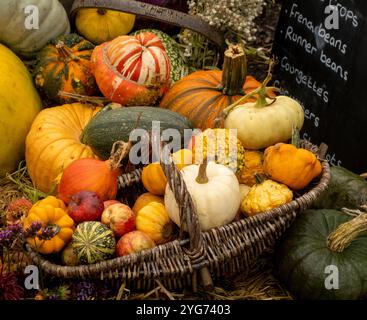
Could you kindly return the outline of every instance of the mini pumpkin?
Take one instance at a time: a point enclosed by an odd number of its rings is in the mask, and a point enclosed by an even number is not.
[[[166,210],[164,204],[157,202],[151,202],[144,206],[137,212],[136,221],[136,229],[143,232],[149,236],[156,244],[162,244],[172,240],[174,229],[174,224],[170,219]]]
[[[292,136],[294,128],[301,130],[304,122],[304,111],[301,105],[295,100],[286,96],[280,96],[274,97],[270,96],[267,86],[272,76],[270,70],[267,77],[259,88],[246,95],[230,106],[222,111],[225,119],[224,126],[229,129],[237,129],[238,137],[245,149],[254,150],[259,150],[281,142],[287,142]],[[256,102],[249,102],[248,98],[252,98],[256,95]]]
[[[37,222],[41,223],[42,227],[38,234],[33,238],[28,238],[27,241],[30,246],[35,250],[43,254],[47,254],[56,253],[62,250],[71,239],[73,234],[74,226],[74,222],[67,213],[66,208],[63,202],[55,197],[49,196],[33,205],[23,222],[24,228],[28,229],[33,223]],[[51,235],[51,239],[43,239],[39,237],[46,229]]]
[[[46,46],[42,50],[38,56],[38,62],[35,69],[35,83],[38,89],[51,101],[57,103],[65,103],[73,101],[69,98],[63,97],[59,95],[60,90],[67,93],[86,95],[94,95],[97,91],[97,86],[90,67],[90,61],[94,45],[76,34],[71,34],[66,36],[61,36],[53,40]]]
[[[322,171],[322,165],[314,153],[302,148],[298,148],[291,144],[286,144],[280,143],[266,149],[264,156],[264,170],[269,177],[273,180],[284,184],[294,190],[300,190],[306,187],[312,180],[320,175]]]
[[[241,210],[245,215],[251,216],[273,209],[289,202],[293,199],[293,193],[286,185],[280,184],[274,181],[270,180],[261,181],[261,178],[257,175],[258,179],[258,183],[252,187],[247,195],[244,199],[241,205]]]
[[[135,15],[130,14],[114,10],[109,10],[102,8],[84,8],[78,10],[75,21],[76,27],[80,34],[90,41],[96,44],[100,44],[111,40],[119,36],[128,34],[133,28],[135,20]]]
[[[201,165],[193,165],[185,167],[181,170],[187,189],[191,196],[195,205],[201,229],[205,231],[212,228],[222,226],[234,220],[240,206],[241,200],[241,196],[239,184],[235,175],[230,169],[223,165],[212,162],[207,163],[206,159]],[[179,214],[179,208],[173,193],[168,184],[167,184],[165,196],[165,205],[169,216],[179,227],[186,228],[181,225]]]
[[[152,163],[145,167],[144,168],[142,174],[142,182],[145,188],[151,193],[155,195],[164,195],[167,182],[167,180],[163,171],[161,167],[160,163]]]
[[[155,202],[164,204],[164,199],[161,197],[154,195],[151,193],[147,192],[139,196],[134,205],[132,209],[135,214],[137,214],[138,213],[140,209],[149,204],[152,202]]]

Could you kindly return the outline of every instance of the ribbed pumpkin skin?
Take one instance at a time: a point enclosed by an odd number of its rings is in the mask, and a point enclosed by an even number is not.
[[[76,159],[96,157],[90,147],[80,142],[80,138],[82,131],[92,118],[100,109],[89,105],[78,103],[70,104],[43,110],[36,118],[26,139],[26,159],[28,171],[35,187],[44,192],[48,193],[54,189],[56,184],[56,179],[69,164]]]
[[[84,9],[79,9],[77,13],[75,22],[78,32],[79,33],[90,41],[96,44],[100,44],[104,42],[109,41],[119,36],[128,34],[134,26],[135,19],[134,15],[118,11],[93,8],[88,8]]]
[[[38,51],[44,47],[50,40],[60,35],[70,33],[70,24],[65,10],[58,0],[0,0],[0,42],[4,43],[11,48],[16,53],[29,58],[34,57]],[[25,13],[25,8],[30,5],[34,6],[38,8],[39,20],[39,29],[29,29],[25,28],[26,17],[32,18],[31,13]]]
[[[41,101],[33,84],[31,76],[22,61],[10,50],[6,47],[0,44],[0,124],[0,177],[12,172],[16,169],[19,162],[24,156],[25,139],[33,121],[37,114],[41,109]]]
[[[152,194],[148,192],[139,196],[139,197],[136,201],[132,209],[135,214],[137,214],[140,209],[152,202],[157,202],[163,204],[164,204],[164,200],[163,198]]]
[[[90,146],[96,155],[102,159],[108,159],[114,142],[119,141],[128,141],[131,131],[135,129],[137,123],[137,119],[140,117],[138,128],[146,130],[150,132],[152,128],[152,121],[159,121],[161,132],[167,129],[177,129],[184,138],[184,129],[192,129],[192,124],[187,119],[176,113],[158,108],[152,107],[140,107],[120,108],[114,109],[112,104],[107,106],[95,117],[92,120],[84,130],[82,136],[82,142]]]
[[[72,99],[59,96],[59,91],[84,95],[94,95],[98,89],[91,71],[90,64],[90,59],[95,45],[75,34],[66,36],[61,36],[51,41],[47,46],[43,48],[38,57],[38,62],[35,71],[35,82],[38,89],[43,92],[50,101],[57,103],[65,103],[73,101]]]
[[[327,246],[327,238],[339,225],[350,220],[352,217],[335,210],[307,210],[294,223],[284,236],[276,251],[275,266],[279,277],[297,297],[301,299],[316,300],[334,299],[341,300],[352,300],[366,298],[367,292],[367,254],[366,250],[367,246],[367,238],[366,234],[360,236],[355,240],[341,253],[331,251]],[[329,274],[325,273],[325,268],[331,265],[337,267],[339,272],[339,290],[327,290],[325,286],[325,281]]]
[[[179,113],[191,120],[196,128],[203,130],[215,127],[215,121],[224,109],[243,96],[237,95],[231,96],[223,94],[221,87],[222,71],[211,70],[209,71],[197,71],[187,76],[176,82],[162,100],[160,104],[161,108],[169,109]],[[249,93],[261,85],[256,79],[251,76],[247,76],[246,81],[243,87],[244,92]]]
[[[99,222],[83,222],[77,226],[72,238],[72,246],[78,257],[79,261],[83,264],[91,264],[106,260],[110,258],[114,255],[116,243],[115,238],[112,231],[106,226]]]
[[[170,85],[170,60],[160,39],[155,35],[151,33],[143,33],[136,36],[122,36],[96,47],[92,56],[92,69],[99,88],[105,97],[114,102],[119,103],[125,106],[148,105],[154,105],[168,89]]]

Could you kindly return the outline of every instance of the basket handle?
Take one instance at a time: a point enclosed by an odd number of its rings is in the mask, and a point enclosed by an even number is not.
[[[181,226],[184,226],[189,235],[189,249],[185,252],[189,257],[193,265],[194,264],[199,264],[205,261],[206,249],[195,206],[182,175],[168,154],[162,151],[161,162],[161,166],[166,176],[169,185],[174,195],[176,201],[179,207],[179,213]],[[200,273],[203,285],[206,290],[211,290],[213,287],[213,282],[208,268],[204,266],[204,267],[200,269]],[[183,238],[183,228],[180,228],[180,238]],[[193,278],[193,285],[196,289],[196,278]]]
[[[71,17],[74,17],[78,9],[83,8],[102,8],[116,10],[141,16],[180,27],[189,29],[198,33],[199,33],[207,38],[215,44],[223,51],[225,47],[225,42],[224,35],[219,31],[211,26],[200,18],[174,10],[154,5],[132,0],[75,0],[71,10]]]

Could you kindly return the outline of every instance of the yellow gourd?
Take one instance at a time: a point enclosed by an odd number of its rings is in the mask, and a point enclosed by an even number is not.
[[[17,168],[19,162],[24,156],[25,139],[35,117],[41,108],[41,102],[30,75],[27,69],[20,59],[10,50],[6,47],[0,44],[0,147],[0,177],[12,172]]]
[[[164,204],[156,202],[151,202],[140,209],[137,214],[136,219],[136,229],[148,235],[156,244],[160,244],[165,243],[171,240],[174,232],[174,224],[170,219],[166,210]]]
[[[77,13],[76,18],[76,26],[79,33],[80,34],[93,43],[98,44],[109,41],[120,36],[128,34],[133,28],[135,21],[135,15],[113,10],[109,10],[101,8],[88,8],[84,9],[80,9]]]
[[[41,239],[37,236],[34,238],[27,239],[29,245],[35,250],[43,254],[47,254],[56,253],[62,250],[71,239],[74,231],[74,222],[67,212],[64,203],[60,200],[52,196],[50,196],[36,203],[30,210],[23,222],[24,228],[28,229],[32,223],[37,222],[41,223],[42,227],[41,231],[48,227],[55,234],[52,238],[47,240]]]
[[[247,215],[252,216],[277,207],[287,203],[291,201],[293,197],[292,191],[285,185],[280,184],[271,180],[266,180],[262,182],[253,186],[245,198],[242,202],[241,207],[241,211]]]
[[[271,179],[284,184],[294,190],[300,190],[304,188],[315,178],[321,174],[322,170],[322,166],[315,154],[305,149],[298,148],[291,144],[286,144],[280,143],[266,149],[264,157],[264,169],[266,173]]]

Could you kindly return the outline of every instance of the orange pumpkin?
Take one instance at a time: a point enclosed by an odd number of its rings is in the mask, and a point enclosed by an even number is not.
[[[92,95],[96,93],[98,89],[90,68],[90,61],[94,45],[76,34],[69,34],[71,35],[61,36],[50,42],[47,46],[43,48],[38,57],[38,62],[35,71],[35,82],[38,89],[51,101],[57,103],[64,103],[73,101],[69,98],[59,96],[59,91],[85,95]]]
[[[191,120],[195,127],[202,130],[215,127],[217,118],[219,117],[224,109],[242,97],[244,93],[250,93],[262,85],[252,76],[246,76],[246,57],[244,51],[239,45],[231,46],[226,52],[224,62],[223,71],[213,70],[205,71],[201,70],[193,73],[176,82],[165,96],[161,102],[160,107],[168,109],[181,114]],[[223,121],[220,123],[223,128]]]

